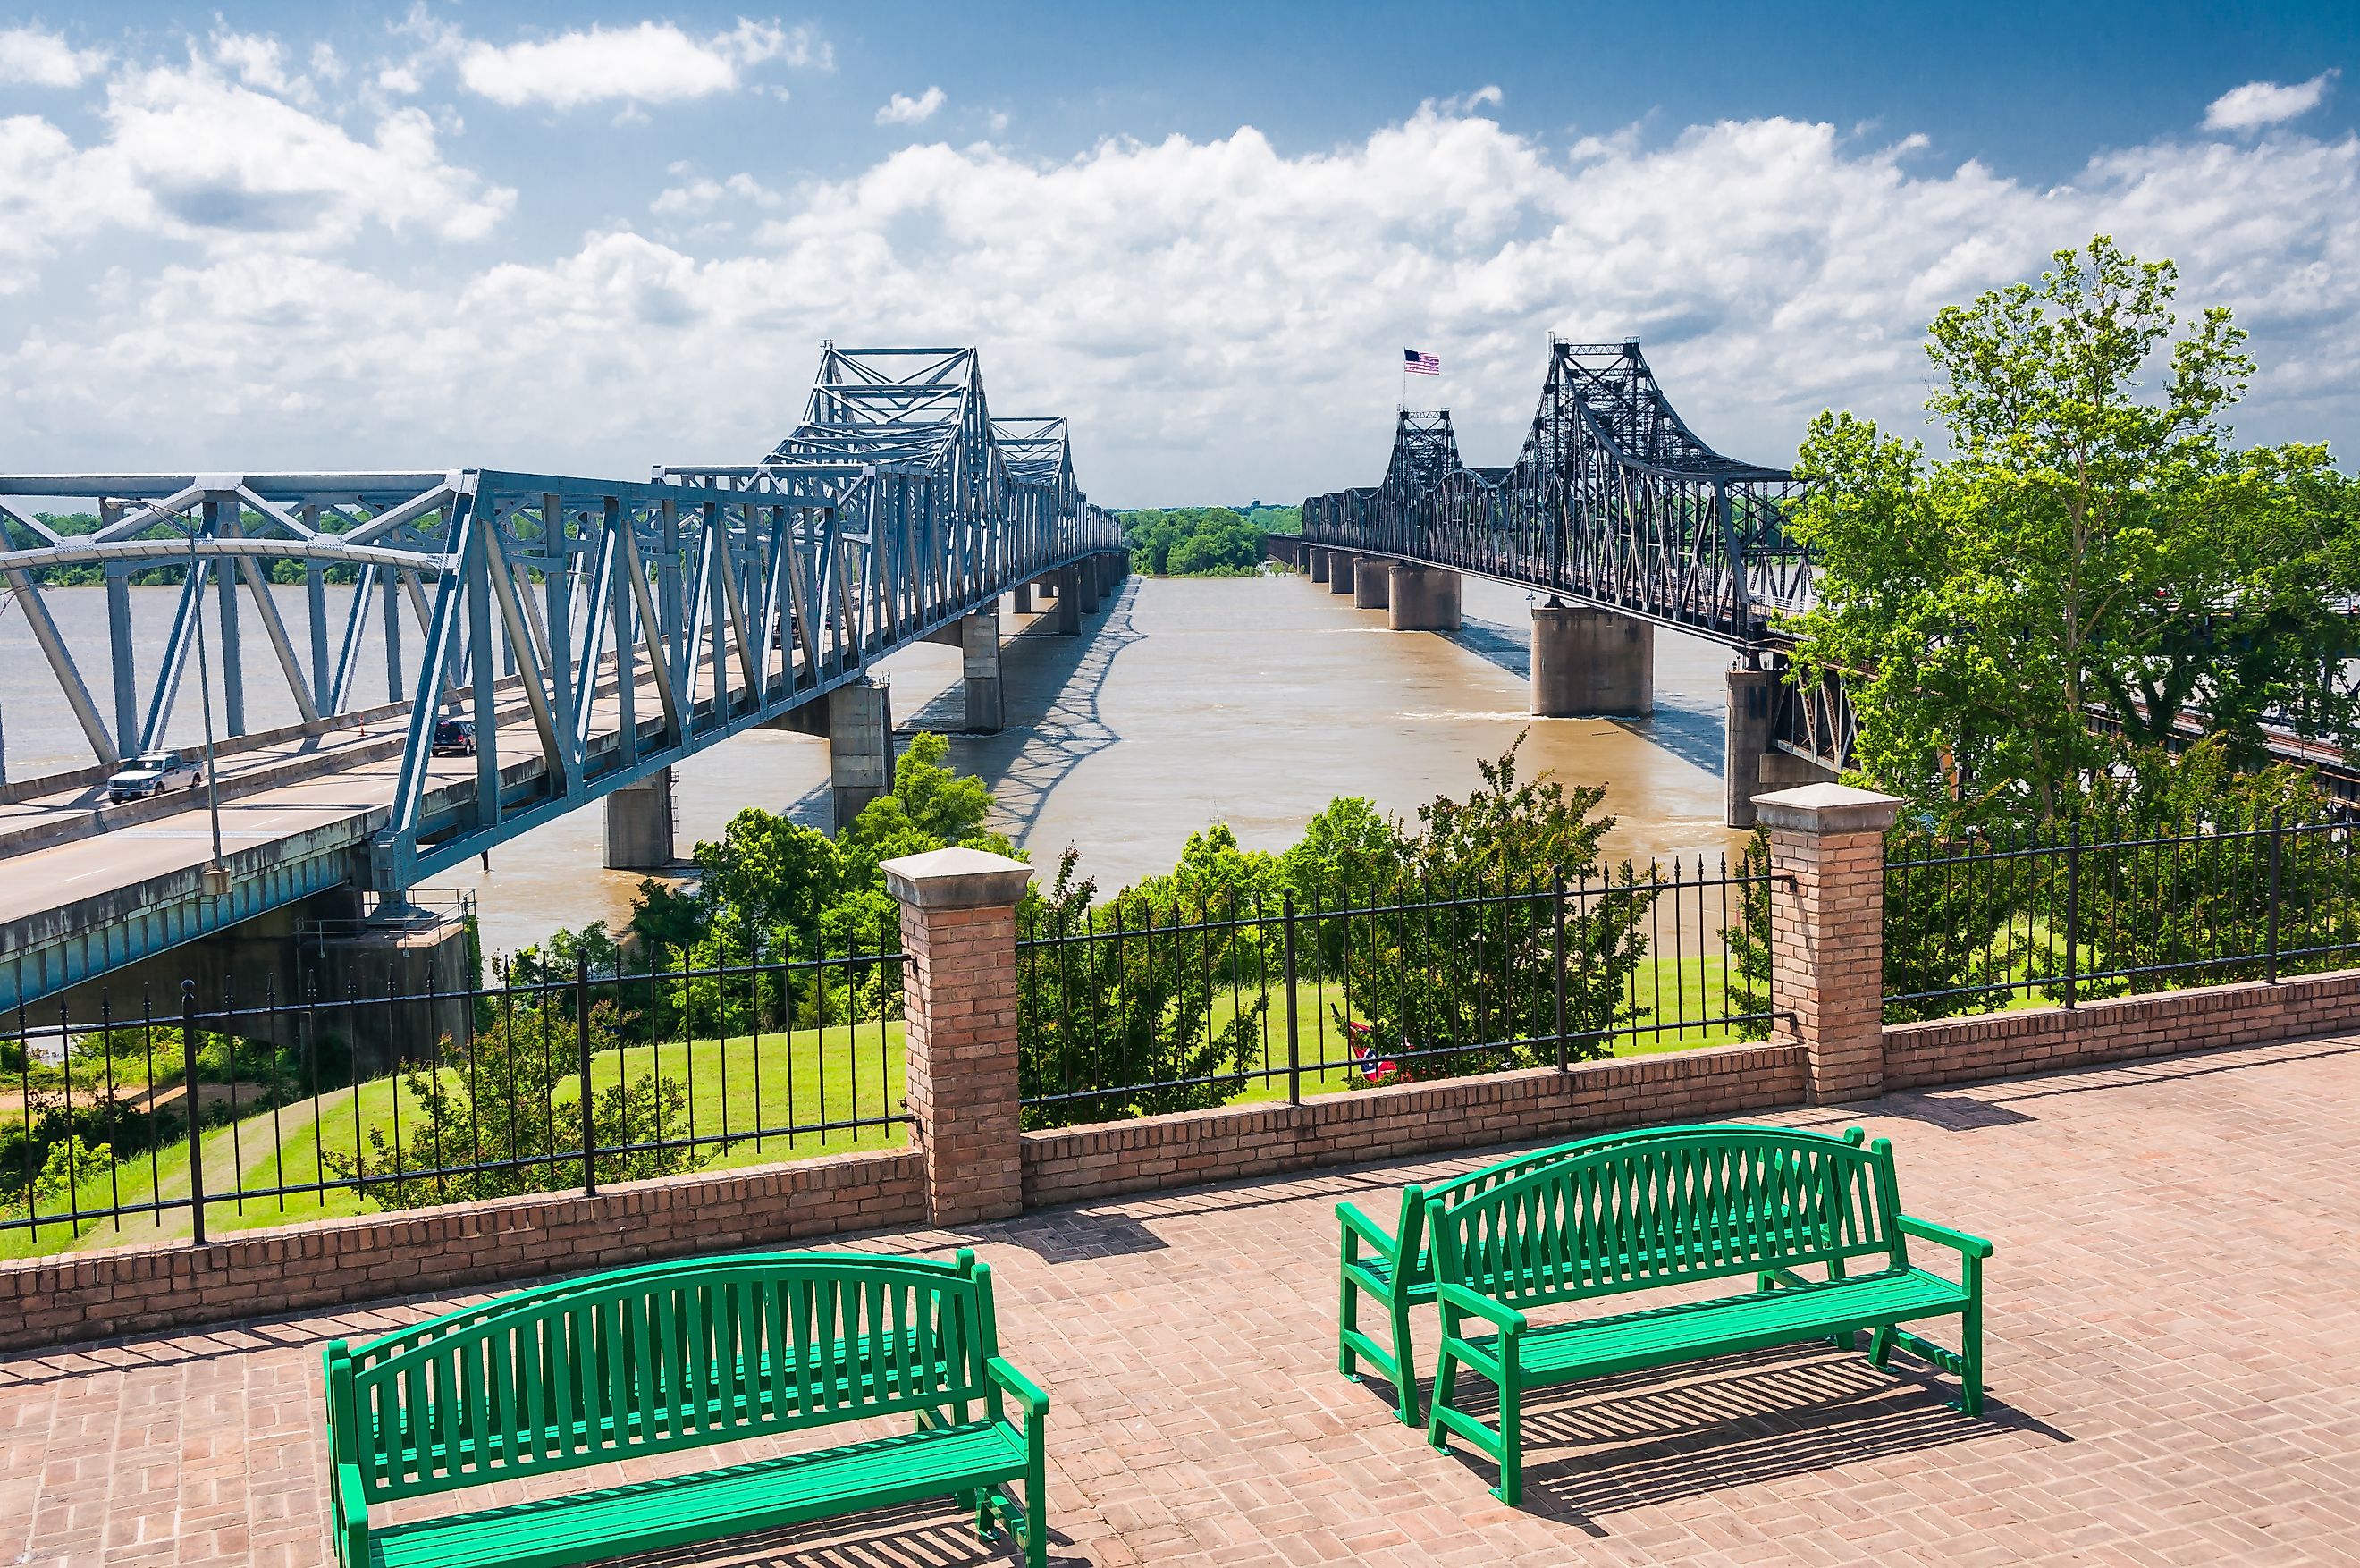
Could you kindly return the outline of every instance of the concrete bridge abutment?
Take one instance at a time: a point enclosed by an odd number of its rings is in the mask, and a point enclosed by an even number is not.
[[[1532,711],[1538,716],[1645,717],[1653,712],[1654,625],[1633,617],[1553,601],[1534,608],[1532,632]]]
[[[652,871],[671,867],[677,860],[676,824],[673,793],[673,770],[668,766],[639,783],[607,795],[601,803],[603,820],[603,864],[606,869]]]
[[[1353,601],[1357,609],[1388,609],[1391,600],[1391,564],[1380,559],[1369,558],[1359,563],[1353,575]]]
[[[1459,573],[1441,567],[1398,562],[1386,570],[1388,625],[1396,631],[1426,631],[1456,633],[1462,627],[1461,580]]]

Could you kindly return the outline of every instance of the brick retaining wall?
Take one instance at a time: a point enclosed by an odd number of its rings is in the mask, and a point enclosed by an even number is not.
[[[761,1247],[846,1231],[908,1227],[926,1219],[922,1158],[913,1150],[825,1157],[772,1168],[687,1175],[616,1186],[595,1195],[552,1193],[232,1234],[201,1249],[183,1244],[104,1249],[0,1266],[0,1350],[13,1350],[351,1302],[499,1285],[673,1256]]]
[[[2073,1009],[2053,1008],[1887,1026],[1885,1031],[1885,1080],[1887,1088],[1909,1088],[2017,1075],[2217,1047],[2247,1046],[2322,1035],[2360,1026],[2360,970],[2265,982],[2249,982],[2086,1003]]]
[[[1801,1103],[1806,1096],[1806,1055],[1798,1046],[1765,1044],[1714,1047],[1578,1065],[1563,1074],[1546,1069],[1315,1096],[1299,1104],[1266,1102],[1023,1135],[1023,1187],[1026,1207],[1438,1151],[1562,1137],[1644,1122],[1712,1119]]]

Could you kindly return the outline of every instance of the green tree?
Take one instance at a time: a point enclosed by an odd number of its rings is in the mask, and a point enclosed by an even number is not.
[[[1850,414],[1822,413],[1810,426],[1796,470],[1811,486],[1790,527],[1820,555],[1817,607],[1800,620],[1799,675],[1842,673],[1861,717],[1857,758],[1868,774],[1928,804],[1953,801],[2057,819],[2079,779],[2113,762],[2119,742],[2090,723],[2094,715],[2131,745],[2155,741],[2186,719],[2221,735],[2242,762],[2263,757],[2262,715],[2287,708],[2317,732],[2344,736],[2355,714],[2350,692],[2322,675],[2360,651],[2352,625],[2329,601],[2360,588],[2360,508],[2321,445],[2234,450],[2223,416],[2244,393],[2254,367],[2226,308],[2207,308],[2183,328],[2171,311],[2177,274],[2169,262],[2142,263],[2101,236],[2081,251],[2060,251],[2039,284],[2017,284],[1939,313],[1927,344],[1936,378],[1928,406],[1947,434],[1950,455],[1938,459]]]

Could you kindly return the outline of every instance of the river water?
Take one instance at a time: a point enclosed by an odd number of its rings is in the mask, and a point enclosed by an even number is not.
[[[1464,630],[1455,638],[1388,631],[1384,617],[1299,576],[1239,579],[1131,579],[1077,640],[1029,632],[1012,639],[1002,660],[1009,729],[999,736],[952,739],[953,762],[993,787],[1000,827],[1045,868],[1070,844],[1103,889],[1169,868],[1192,831],[1225,820],[1248,848],[1283,849],[1331,797],[1356,794],[1406,817],[1438,793],[1462,795],[1477,783],[1476,762],[1497,755],[1526,729],[1525,769],[1607,788],[1604,809],[1618,819],[1607,849],[1615,860],[1733,855],[1742,837],[1721,826],[1725,648],[1658,630],[1655,716],[1643,721],[1529,717],[1529,600],[1523,589],[1467,578]],[[470,863],[434,885],[474,890],[488,949],[508,952],[559,927],[626,920],[640,874],[601,870],[599,812],[585,808],[492,851],[489,871]],[[736,738],[677,767],[677,817],[682,855],[748,804],[826,824],[828,748],[820,739],[758,731]],[[91,760],[17,610],[0,618],[0,721],[11,779],[86,764]],[[951,731],[960,723],[958,650],[923,644],[884,661],[898,726]],[[248,728],[290,721],[293,708],[258,627],[246,627]],[[44,597],[76,648],[104,648],[103,589],[51,589]],[[174,590],[136,588],[143,661],[161,639]],[[364,658],[363,701],[383,696],[382,653]],[[175,740],[194,740],[199,709],[190,691],[176,714]],[[102,710],[111,712],[103,652],[84,664]],[[300,589],[280,594],[300,649],[304,648]]]

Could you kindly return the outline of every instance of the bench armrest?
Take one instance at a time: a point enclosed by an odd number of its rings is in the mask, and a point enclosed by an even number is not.
[[[1528,1324],[1525,1314],[1459,1284],[1445,1281],[1438,1286],[1438,1297],[1445,1304],[1481,1318],[1500,1328],[1503,1332],[1521,1333]]]
[[[347,1461],[335,1464],[335,1526],[339,1560],[349,1568],[364,1568],[368,1557],[367,1540],[368,1522],[365,1484],[358,1466]]]
[[[1347,1261],[1352,1261],[1351,1242],[1356,1238],[1365,1243],[1388,1261],[1397,1261],[1398,1241],[1375,1221],[1353,1205],[1340,1202],[1335,1211],[1341,1224],[1341,1239]]]
[[[1029,1420],[1045,1418],[1050,1405],[1049,1398],[1041,1388],[1011,1364],[1002,1357],[992,1356],[986,1365],[990,1379],[1016,1398]]]
[[[1906,1235],[1952,1248],[1966,1256],[1979,1260],[1990,1258],[1994,1246],[1990,1241],[1931,1222],[1905,1215],[1896,1216],[1898,1227]]]

